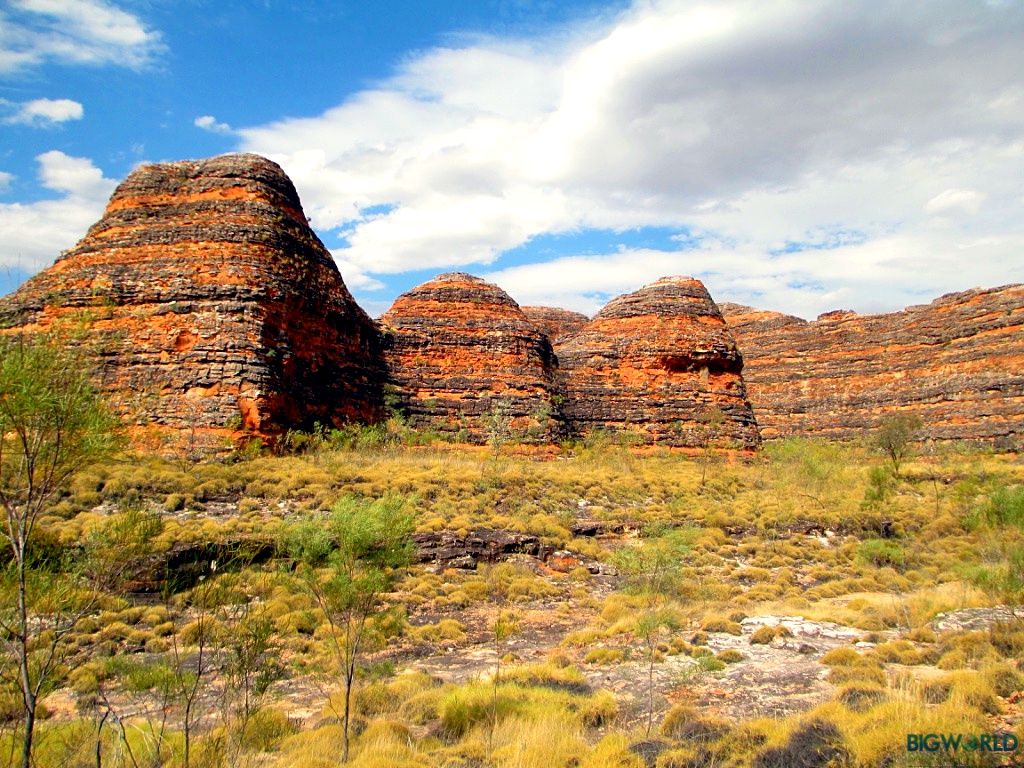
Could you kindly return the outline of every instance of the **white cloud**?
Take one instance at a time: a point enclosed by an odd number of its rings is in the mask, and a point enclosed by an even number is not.
[[[101,195],[105,198],[110,194],[114,182],[104,178],[100,169],[93,165],[92,161],[86,158],[73,157],[57,150],[52,150],[39,155],[36,159],[40,166],[39,177],[44,187],[56,191],[64,192],[73,197],[94,199]]]
[[[100,216],[117,182],[103,177],[102,171],[85,158],[76,158],[55,150],[40,154],[36,159],[39,165],[39,178],[44,187],[63,194],[60,198],[29,203],[0,204],[0,267],[10,267],[32,272],[52,264],[61,251],[74,245]]]
[[[84,112],[83,104],[69,99],[53,99],[41,98],[15,105],[17,111],[3,121],[9,124],[20,124],[38,127],[48,127],[69,121],[82,119]]]
[[[220,134],[231,134],[233,131],[229,124],[217,121],[216,118],[210,115],[205,115],[197,118],[193,121],[195,126],[207,131]]]
[[[649,279],[677,272],[706,276],[734,299],[810,316],[840,305],[860,310],[890,309],[969,285],[1024,281],[1024,216],[1019,181],[1024,175],[1024,6],[1018,3],[852,3],[845,0],[641,0],[605,25],[528,41],[477,39],[460,48],[435,49],[407,61],[395,76],[319,115],[240,130],[242,148],[270,154],[292,175],[317,228],[343,231],[349,246],[336,251],[339,262],[362,281],[405,270],[486,265],[520,301],[542,299],[592,311],[605,292],[630,291]],[[603,257],[578,257],[530,267],[505,266],[500,254],[539,235],[597,228],[619,230],[652,226],[678,227],[702,235],[698,245],[676,253],[627,251]],[[384,204],[388,212],[363,214]]]
[[[724,244],[710,239],[696,249],[674,252],[634,248],[605,256],[566,256],[546,262],[511,267],[482,273],[482,277],[501,286],[521,305],[559,306],[593,315],[615,295],[630,292],[665,275],[688,275],[702,280],[717,302],[731,301],[812,318],[823,312],[840,308],[868,312],[879,312],[931,300],[946,292],[978,286],[995,286],[1007,282],[999,264],[1024,250],[1024,234],[985,242],[967,243],[936,253],[934,241],[926,236],[889,234],[839,249],[794,251],[766,258],[758,247]]]
[[[105,0],[11,0],[6,9],[0,9],[0,74],[27,70],[47,62],[96,65],[112,64],[137,69],[147,66],[163,49],[160,33],[150,29],[136,16]]]
[[[945,215],[961,213],[971,215],[976,215],[985,195],[972,190],[948,189],[933,197],[925,206],[925,211],[932,214]]]
[[[10,188],[12,183],[16,177],[10,173],[0,171],[0,193],[6,193]]]

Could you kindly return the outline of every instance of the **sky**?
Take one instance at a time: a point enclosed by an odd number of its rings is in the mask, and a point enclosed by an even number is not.
[[[376,317],[403,291],[446,271],[466,271],[497,283],[522,305],[559,306],[593,314],[611,298],[670,274],[701,278],[714,298],[811,318],[836,308],[879,313],[929,301],[947,292],[1024,282],[1024,0],[715,0],[413,0],[316,2],[312,0],[0,0],[0,293],[7,293],[77,242],[100,216],[114,186],[140,164],[252,151],[279,162],[295,183],[307,214],[360,304]]]

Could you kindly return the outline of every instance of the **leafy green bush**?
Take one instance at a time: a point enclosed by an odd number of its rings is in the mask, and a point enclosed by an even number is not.
[[[865,562],[877,566],[903,566],[906,560],[904,550],[899,542],[886,539],[869,539],[862,542],[858,549],[858,557]]]

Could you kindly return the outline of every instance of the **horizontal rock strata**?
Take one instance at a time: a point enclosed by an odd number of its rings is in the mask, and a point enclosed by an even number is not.
[[[544,548],[537,536],[504,530],[478,529],[464,535],[453,531],[427,532],[414,534],[413,539],[416,549],[416,561],[422,563],[435,562],[442,568],[464,568],[475,569],[479,562],[493,563],[515,554],[542,556]]]
[[[765,439],[798,435],[816,435],[838,438],[861,437],[887,414],[898,412],[917,414],[924,422],[922,437],[942,440],[959,439],[977,440],[1008,448],[1024,446],[1024,285],[949,294],[931,303],[888,314],[862,315],[851,312],[830,312],[811,322],[789,316],[728,304],[721,307],[744,355],[747,389]]]
[[[693,447],[712,442],[749,448],[759,444],[757,425],[747,398],[742,374],[743,360],[720,312],[703,285],[690,277],[664,278],[637,291],[615,298],[588,324],[556,345],[566,420],[574,436],[585,436],[597,430],[632,433],[640,442]]]
[[[260,431],[381,418],[382,374],[376,329],[348,292],[329,253],[309,227],[294,186],[277,164],[256,155],[230,155],[211,159],[142,166],[116,189],[100,221],[52,266],[0,301],[0,323],[9,329],[38,330],[64,320],[86,320],[91,342],[103,355],[105,385],[128,417],[175,427],[245,426]]]
[[[413,426],[477,443],[513,439],[553,440],[562,432],[554,381],[555,360],[549,339],[534,327],[516,302],[497,286],[464,273],[446,273],[400,296],[381,319],[388,376],[400,408]]]
[[[521,308],[527,317],[550,341],[554,345],[566,337],[581,330],[591,319],[582,313],[557,308],[536,306],[526,306]]]

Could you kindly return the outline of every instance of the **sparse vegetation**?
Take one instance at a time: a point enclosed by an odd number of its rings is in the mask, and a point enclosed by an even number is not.
[[[874,435],[875,444],[888,460],[894,476],[899,476],[901,467],[905,459],[910,455],[917,434],[923,426],[923,421],[919,416],[902,413],[897,413],[884,418],[880,423]]]
[[[559,460],[541,461],[524,445],[469,449],[438,443],[407,448],[398,421],[374,437],[364,428],[291,436],[293,454],[242,453],[223,461],[190,464],[141,456],[87,463],[41,510],[30,550],[45,572],[61,578],[70,555],[96,548],[98,561],[119,550],[133,564],[195,547],[195,562],[160,584],[165,596],[156,604],[133,604],[128,587],[149,576],[131,568],[95,584],[92,603],[60,639],[62,663],[40,702],[36,765],[173,766],[327,766],[346,756],[353,766],[640,766],[646,743],[659,742],[656,765],[786,766],[809,750],[855,767],[903,760],[909,732],[971,733],[1019,727],[1024,639],[1014,546],[1020,546],[1024,467],[1015,456],[939,449],[882,468],[875,446],[804,441],[773,443],[757,456],[717,454],[714,471],[705,473],[701,448],[691,454],[630,448],[605,439],[562,448]],[[734,676],[754,673],[772,653],[810,666],[825,693],[811,709],[764,719],[757,706],[736,708]],[[464,537],[484,529],[535,536],[536,548],[469,568],[411,562],[409,535],[450,531]],[[0,767],[8,764],[22,720],[13,665],[0,669]],[[794,631],[800,621],[833,622],[845,632],[825,646]],[[369,540],[337,521],[388,508],[396,524],[368,524]],[[942,623],[937,617],[965,608],[993,618],[975,626]],[[347,615],[364,577],[375,585],[362,613]],[[351,546],[361,551],[347,577],[341,549]],[[44,642],[49,607],[37,602]],[[715,718],[702,711],[711,700],[724,708]],[[296,691],[310,715],[296,718]],[[362,635],[345,635],[350,617]],[[546,564],[535,554],[556,552]]]

